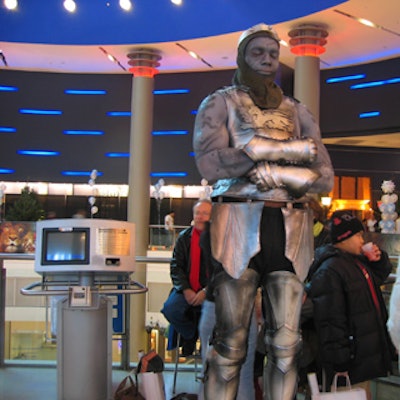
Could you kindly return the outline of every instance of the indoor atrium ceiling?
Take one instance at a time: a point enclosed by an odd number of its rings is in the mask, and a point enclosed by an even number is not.
[[[75,0],[77,7],[75,13],[68,13],[63,6],[63,0],[18,0],[18,9],[8,11],[1,0],[0,9],[0,69],[80,73],[128,73],[129,68],[127,54],[139,47],[147,47],[159,50],[162,57],[159,68],[159,73],[226,69],[235,67],[236,45],[241,31],[260,22],[271,24],[285,43],[290,41],[289,30],[304,24],[320,25],[328,32],[326,52],[320,56],[321,69],[337,68],[400,57],[400,33],[399,0],[309,0],[305,1],[293,0],[182,0],[182,6],[176,6],[169,0],[132,0],[133,8],[127,13],[118,6],[119,0]],[[364,138],[340,138],[340,145],[351,144],[353,139],[358,139],[358,145],[384,147],[390,142],[390,147],[400,147],[400,134],[390,134],[380,138],[381,146],[372,135]],[[286,45],[281,45],[281,62],[294,69],[295,56]],[[359,23],[360,18],[374,23],[373,27]],[[185,49],[195,52],[199,58],[192,58]],[[106,54],[111,55],[115,62],[111,62]]]

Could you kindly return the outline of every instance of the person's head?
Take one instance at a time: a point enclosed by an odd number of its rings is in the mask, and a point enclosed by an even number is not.
[[[331,240],[335,247],[352,254],[357,255],[361,253],[364,242],[363,234],[364,232],[364,227],[362,223],[359,219],[347,212],[337,211],[331,216]]]
[[[82,209],[78,209],[74,215],[73,214],[73,218],[77,218],[77,219],[81,218],[83,218],[81,219],[86,218],[86,210]]]
[[[212,203],[210,200],[206,199],[202,199],[202,200],[197,201],[193,207],[193,225],[196,229],[200,230],[204,230],[206,224],[210,219],[211,217]]]
[[[318,221],[324,223],[325,221],[325,213],[323,208],[321,205],[315,198],[311,197],[309,200],[309,206],[312,210],[313,211],[314,221]]]
[[[263,109],[274,108],[278,108],[282,101],[282,92],[279,86],[274,82],[277,71],[279,67],[279,52],[280,48],[278,36],[271,27],[265,24],[261,23],[250,28],[242,33],[239,39],[237,58],[237,63],[238,67],[233,78],[233,85],[246,86],[249,90],[249,95],[257,106]]]
[[[243,32],[239,39],[238,47],[237,62],[239,69],[244,70],[245,71],[248,67],[260,75],[271,76],[275,76],[279,66],[279,50],[280,52],[279,38],[274,30],[266,24],[260,23]]]

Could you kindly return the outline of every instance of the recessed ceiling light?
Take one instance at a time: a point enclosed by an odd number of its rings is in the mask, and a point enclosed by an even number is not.
[[[63,3],[64,8],[69,12],[75,12],[76,8],[76,4],[74,0],[65,0]]]
[[[7,9],[12,10],[16,9],[18,5],[18,1],[16,0],[4,0],[4,4]]]
[[[119,4],[122,9],[126,11],[130,11],[132,8],[132,4],[130,0],[119,0]]]

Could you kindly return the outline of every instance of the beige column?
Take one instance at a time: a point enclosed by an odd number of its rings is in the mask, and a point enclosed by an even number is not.
[[[145,48],[137,48],[128,54],[130,70],[133,74],[131,109],[129,175],[128,216],[128,221],[135,223],[136,231],[136,256],[146,256],[148,248],[150,204],[150,181],[152,146],[153,114],[153,99],[154,79],[161,56],[157,50]],[[145,295],[139,294],[130,296],[130,330],[129,335],[130,343],[129,348],[130,360],[137,361],[138,351],[146,348],[145,314]],[[136,264],[136,270],[132,278],[141,283],[146,284],[146,264]]]
[[[325,52],[324,46],[327,42],[325,38],[329,35],[322,25],[316,25],[306,24],[295,28],[289,32],[291,49],[291,52],[297,55],[295,61],[294,84],[294,97],[306,105],[313,115],[319,124],[320,104],[320,60],[319,55]]]
[[[319,58],[312,56],[301,56],[295,59],[294,89],[294,97],[306,105],[313,115],[319,124],[320,104],[320,62]]]

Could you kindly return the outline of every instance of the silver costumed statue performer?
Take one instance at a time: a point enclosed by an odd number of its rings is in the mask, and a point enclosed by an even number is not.
[[[207,362],[205,381],[205,399],[235,400],[241,366],[246,356],[247,337],[257,288],[261,286],[263,290],[263,307],[266,315],[265,340],[267,348],[267,363],[264,370],[264,400],[293,400],[297,384],[296,357],[301,347],[299,324],[303,293],[303,284],[313,257],[313,216],[307,202],[310,195],[331,191],[333,184],[333,170],[329,156],[321,140],[319,127],[306,107],[294,99],[284,95],[274,81],[279,64],[279,38],[270,26],[259,24],[242,33],[239,39],[236,70],[232,86],[219,89],[202,101],[196,118],[194,136],[194,147],[197,166],[202,176],[213,184],[213,208],[211,222],[211,246],[214,268],[213,283],[216,306],[216,324]]]

